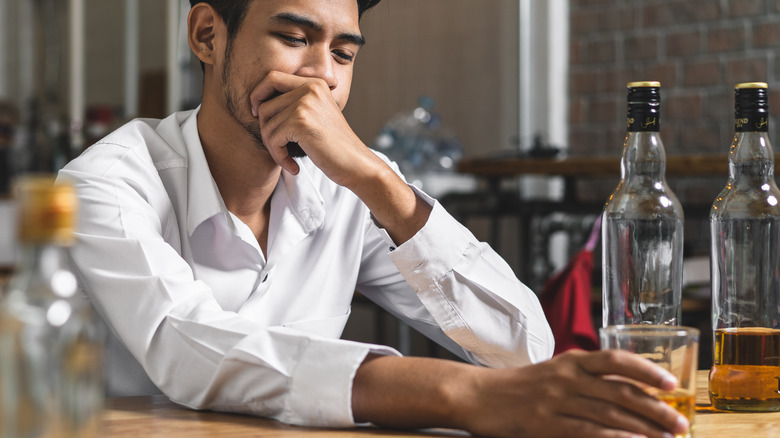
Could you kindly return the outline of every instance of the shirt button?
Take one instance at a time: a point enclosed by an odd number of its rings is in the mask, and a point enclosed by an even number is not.
[[[266,274],[262,280],[262,283],[265,283],[268,278],[268,274]]]
[[[390,246],[389,250],[392,251],[394,251],[396,248],[397,247],[391,246]]]

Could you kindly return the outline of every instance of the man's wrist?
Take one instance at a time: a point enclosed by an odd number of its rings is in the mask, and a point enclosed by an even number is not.
[[[431,205],[421,198],[388,166],[384,165],[382,169],[374,173],[372,177],[364,179],[353,187],[348,187],[365,203],[380,226],[385,229],[395,243],[401,245],[412,237],[425,225],[432,210]]]

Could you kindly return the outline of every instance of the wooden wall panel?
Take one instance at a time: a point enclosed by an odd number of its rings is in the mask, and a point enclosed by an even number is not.
[[[492,0],[488,1],[466,0],[385,0],[363,17],[360,27],[368,42],[358,55],[351,97],[344,114],[363,141],[370,145],[384,123],[398,112],[414,108],[420,95],[428,95],[435,99],[434,111],[440,114],[443,124],[453,130],[470,156],[511,147],[517,135],[517,79],[518,69],[517,18],[517,0]]]

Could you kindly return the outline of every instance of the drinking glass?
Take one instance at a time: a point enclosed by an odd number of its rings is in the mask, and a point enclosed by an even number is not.
[[[679,380],[679,387],[672,391],[665,391],[643,385],[643,389],[660,400],[666,402],[686,417],[692,426],[695,410],[696,374],[698,363],[699,329],[678,326],[644,325],[616,325],[600,329],[601,350],[616,349],[628,351],[639,355],[672,373]],[[690,429],[686,434],[676,435],[676,438],[690,438],[692,435]]]

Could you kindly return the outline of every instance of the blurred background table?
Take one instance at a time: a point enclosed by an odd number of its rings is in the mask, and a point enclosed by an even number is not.
[[[534,252],[537,248],[531,248],[532,237],[540,235],[539,230],[533,229],[532,222],[556,213],[578,216],[588,215],[596,216],[601,213],[608,194],[596,201],[588,200],[578,194],[576,188],[579,181],[599,179],[607,181],[613,189],[620,178],[620,156],[581,156],[538,158],[515,155],[498,155],[463,159],[457,165],[458,172],[474,176],[483,182],[476,192],[446,194],[439,200],[461,222],[475,216],[489,217],[491,221],[488,240],[495,247],[502,239],[499,221],[501,217],[510,216],[517,218],[520,222],[519,233],[520,246],[518,250],[519,263],[517,268],[519,278],[534,288],[538,288],[548,272],[533,272]],[[718,186],[724,186],[728,172],[728,160],[726,154],[692,154],[688,155],[668,155],[666,163],[666,178],[691,178],[695,177],[718,178]],[[564,182],[561,196],[553,198],[521,193],[517,185],[506,184],[522,176],[560,177]],[[687,217],[706,218],[713,199],[696,199],[682,202]]]
[[[582,202],[576,191],[576,183],[581,180],[598,179],[612,180],[616,186],[620,178],[620,156],[573,156],[561,158],[538,158],[514,155],[500,155],[462,159],[457,165],[458,172],[475,176],[485,182],[477,193],[454,193],[442,197],[442,202],[455,216],[485,215],[495,218],[509,214],[525,219],[535,216],[543,216],[555,212],[600,214],[607,197],[597,202]],[[721,179],[720,184],[724,185],[728,174],[728,157],[724,154],[692,154],[688,155],[667,155],[666,160],[666,178],[712,177]],[[562,198],[558,199],[529,199],[514,186],[508,191],[505,180],[531,175],[549,177],[562,177],[564,182]],[[707,216],[713,198],[688,202],[683,201],[686,216]],[[499,227],[491,226],[491,244],[500,241]],[[521,272],[521,277],[530,277],[530,273]],[[780,154],[775,159],[777,165],[780,161]]]
[[[562,158],[536,158],[517,156],[508,156],[467,158],[460,161],[457,167],[460,172],[488,178],[525,175],[529,174],[572,177],[576,178],[591,177],[620,177],[620,155],[613,156],[573,156]],[[728,168],[727,156],[723,154],[695,154],[681,155],[667,155],[666,176],[726,176]]]

